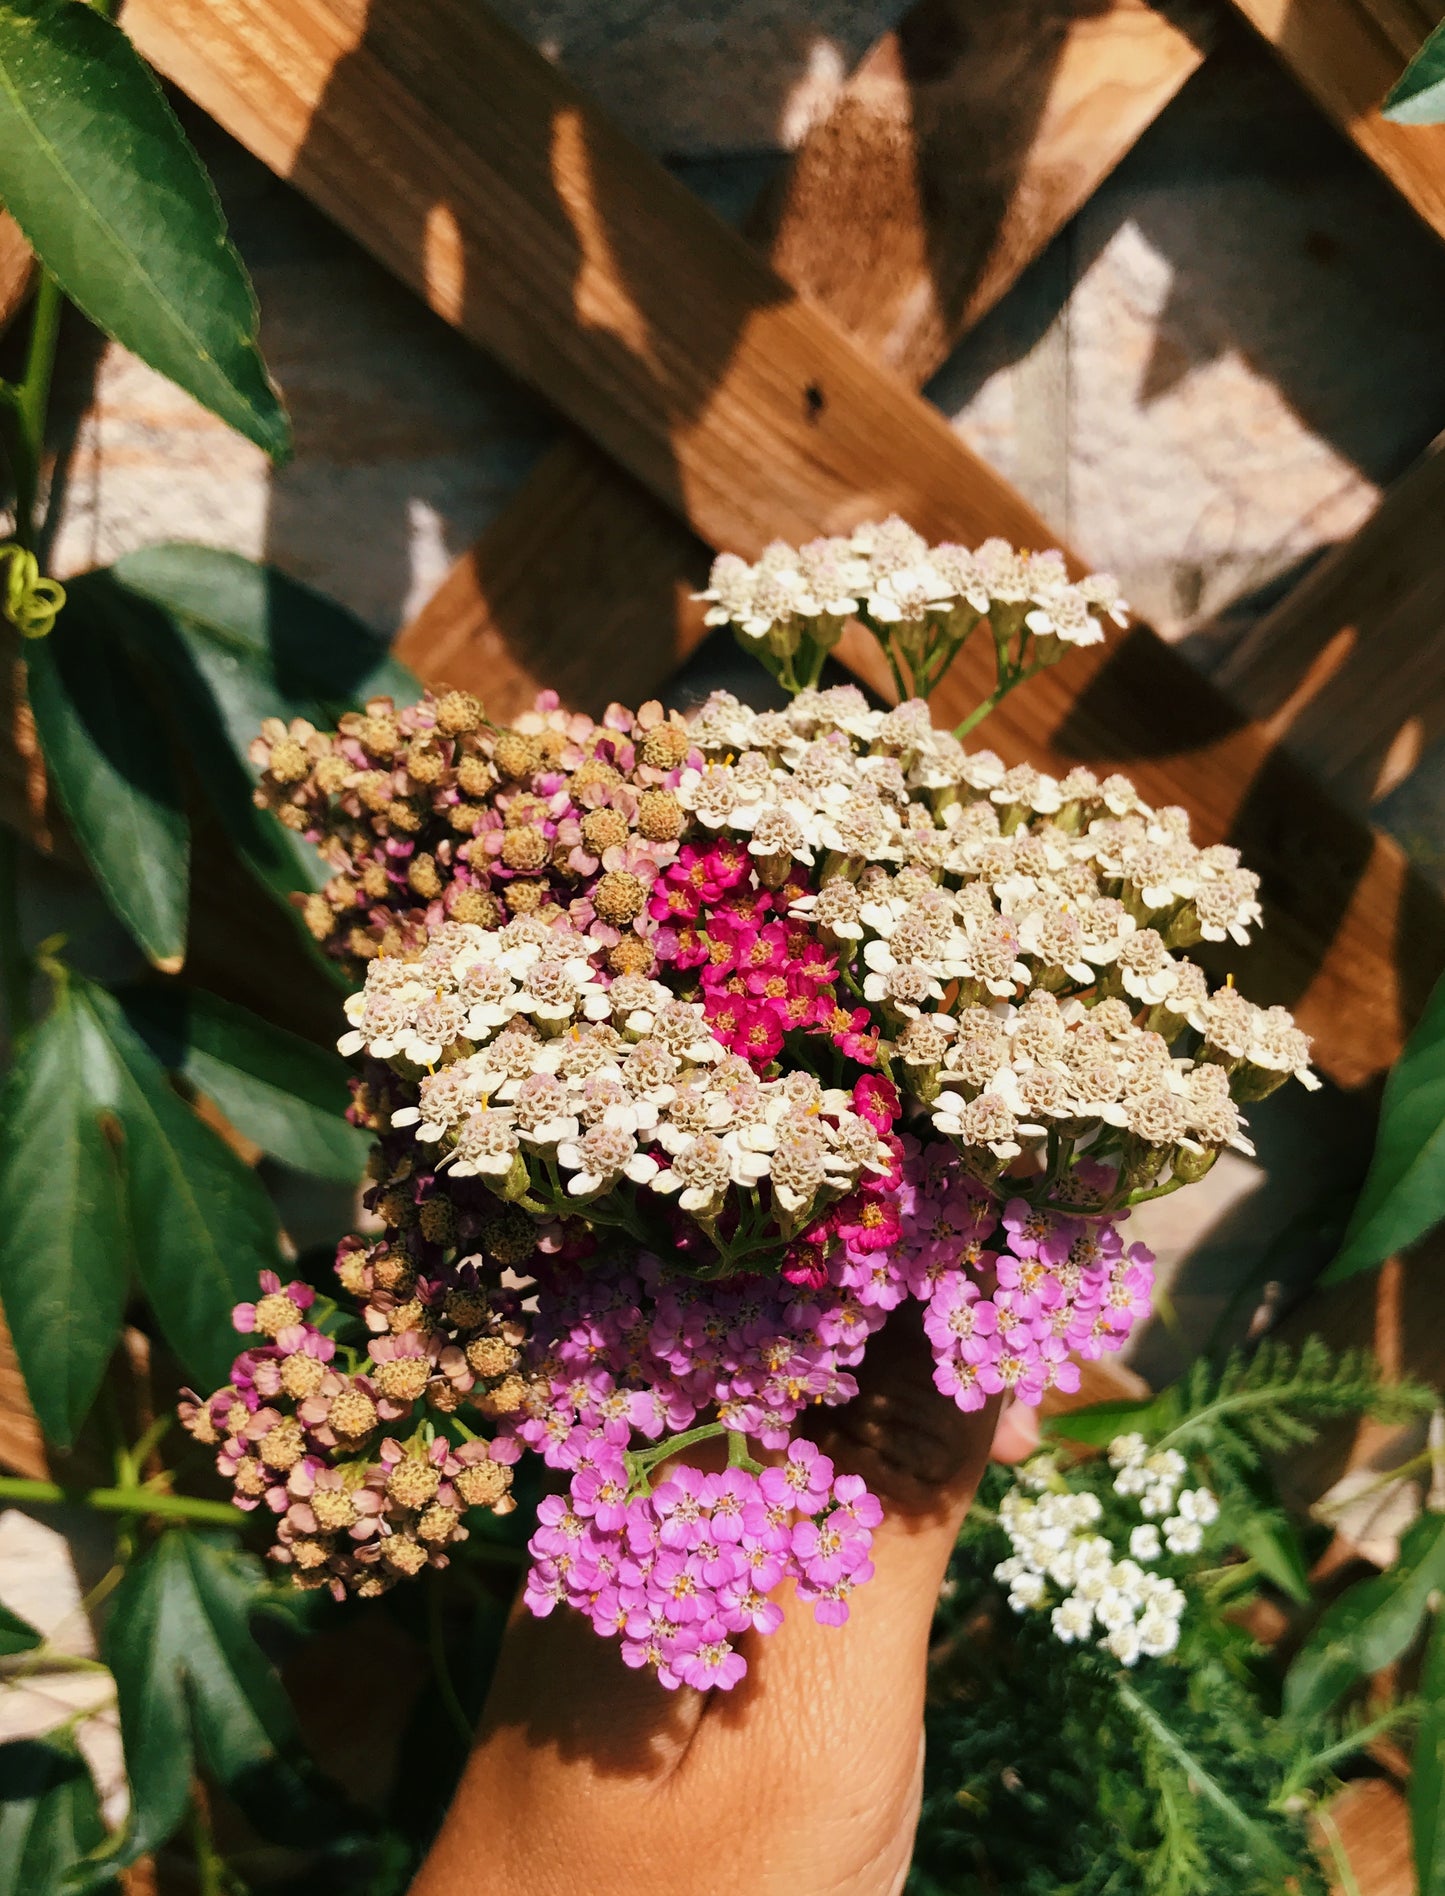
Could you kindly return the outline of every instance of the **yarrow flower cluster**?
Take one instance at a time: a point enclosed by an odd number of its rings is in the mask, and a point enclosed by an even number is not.
[[[1249,1150],[1241,1107],[1308,1070],[1308,1044],[1287,1015],[1210,984],[1183,951],[1200,940],[1245,942],[1260,913],[1255,880],[1230,848],[1194,846],[1182,811],[1150,809],[1124,779],[1077,770],[1060,780],[964,747],[916,700],[876,710],[857,689],[805,686],[782,712],[757,713],[717,692],[691,715],[611,706],[600,722],[561,710],[553,694],[503,729],[465,692],[369,705],[331,734],[268,722],[255,748],[261,803],[317,846],[335,873],[303,906],[311,932],[359,978],[341,1048],[360,1062],[352,1117],[376,1135],[367,1202],[382,1235],[343,1244],[336,1272],[362,1319],[313,1321],[307,1287],[270,1285],[237,1324],[267,1339],[241,1352],[229,1388],[186,1412],[244,1502],[278,1516],[277,1555],[304,1584],[370,1592],[447,1555],[471,1506],[506,1508],[516,1458],[535,1452],[569,1484],[542,1506],[526,1597],[537,1612],[571,1603],[667,1683],[732,1684],[743,1664],[736,1636],[774,1627],[781,1582],[832,1621],[867,1574],[878,1503],[796,1434],[805,1410],[849,1401],[869,1336],[906,1300],[921,1304],[939,1389],[964,1409],[1078,1386],[1077,1358],[1119,1348],[1149,1307],[1153,1258],[1121,1233],[1131,1203],[1198,1178],[1226,1146]],[[1071,582],[1057,556],[932,548],[892,521],[850,539],[715,567],[709,600],[788,672],[851,614],[883,627],[915,678],[981,620],[1019,673],[1119,613],[1111,582]],[[727,1469],[709,1474],[673,1458],[708,1436],[726,1440]]]
[[[1220,1515],[1216,1497],[1206,1487],[1180,1489],[1189,1469],[1183,1457],[1170,1448],[1151,1453],[1142,1435],[1116,1437],[1107,1450],[1116,1495],[1137,1500],[1143,1519],[1129,1531],[1126,1551],[1101,1530],[1105,1504],[1092,1489],[1071,1489],[1052,1455],[1037,1456],[1023,1468],[1001,1504],[998,1518],[1013,1551],[995,1569],[994,1578],[1009,1588],[1009,1603],[1018,1613],[1048,1612],[1054,1635],[1066,1645],[1091,1639],[1125,1666],[1171,1653],[1177,1645],[1187,1595],[1175,1579],[1152,1568],[1163,1559],[1196,1554],[1203,1545],[1204,1532]]]
[[[991,539],[975,550],[949,543],[932,546],[897,516],[846,536],[816,539],[799,548],[774,541],[755,564],[726,553],[715,562],[704,594],[706,624],[729,625],[791,689],[816,685],[824,657],[837,643],[850,618],[870,628],[883,646],[902,695],[927,695],[975,628],[987,621],[996,651],[1001,681],[1055,662],[1071,647],[1098,643],[1106,621],[1123,626],[1127,615],[1115,579],[1100,572],[1073,583],[1060,552],[1020,553],[1002,539]]]

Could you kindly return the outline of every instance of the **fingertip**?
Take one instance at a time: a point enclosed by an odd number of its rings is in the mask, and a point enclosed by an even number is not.
[[[1013,1464],[1027,1459],[1037,1451],[1041,1439],[1038,1409],[1011,1399],[1001,1416],[994,1437],[990,1459],[1003,1464]]]

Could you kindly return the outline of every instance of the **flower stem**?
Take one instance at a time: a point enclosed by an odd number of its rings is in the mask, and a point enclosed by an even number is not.
[[[1005,672],[995,690],[954,728],[953,736],[960,741],[990,714],[1014,688],[1032,678],[1045,667],[1043,661],[1037,661],[1033,665],[1009,669]]]
[[[99,1488],[87,1490],[67,1489],[54,1482],[5,1475],[0,1478],[0,1500],[25,1504],[82,1506],[98,1512],[137,1515],[238,1528],[243,1524],[237,1509],[230,1504],[138,1486]]]
[[[686,1449],[702,1441],[714,1439],[728,1431],[723,1423],[715,1421],[666,1439],[649,1449],[626,1452],[625,1459],[629,1480],[629,1493],[646,1492],[648,1480],[653,1468]]]
[[[198,1794],[193,1796],[190,1819],[190,1836],[196,1868],[199,1896],[227,1896],[230,1880],[226,1864],[216,1847],[209,1813]]]
[[[57,280],[42,268],[38,276],[24,369],[20,381],[4,388],[8,425],[5,431],[15,490],[15,540],[26,552],[33,552],[45,426],[63,299]]]
[[[728,1466],[740,1468],[754,1476],[763,1473],[763,1465],[750,1456],[747,1451],[747,1436],[740,1430],[729,1430],[728,1449]]]
[[[30,990],[33,964],[24,949],[19,919],[20,842],[14,831],[7,828],[0,831],[0,1002],[3,1006],[5,1031],[12,1056],[18,1042],[31,1024]]]
[[[428,1589],[428,1643],[434,1678],[445,1709],[466,1751],[470,1751],[474,1735],[472,1723],[463,1707],[452,1678],[445,1645],[445,1630],[441,1607],[441,1589],[435,1584]]]

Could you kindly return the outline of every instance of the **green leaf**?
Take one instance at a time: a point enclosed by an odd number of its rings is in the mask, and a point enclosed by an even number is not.
[[[0,1152],[0,1293],[32,1404],[47,1436],[63,1448],[70,1445],[94,1398],[119,1333],[129,1277],[129,1255],[121,1174],[111,1108],[115,1095],[113,1062],[87,1011],[62,986],[52,1010],[22,1043],[3,1098],[3,1148]]]
[[[94,323],[274,457],[289,453],[290,426],[258,351],[256,301],[243,265],[231,244],[213,187],[155,79],[121,30],[95,9],[65,0],[5,0],[0,6],[0,197],[63,290]]]
[[[1398,123],[1419,125],[1445,122],[1445,21],[1429,36],[1385,99],[1381,108],[1383,116]]]
[[[314,849],[254,805],[255,774],[245,759],[245,748],[262,717],[286,710],[278,701],[261,710],[248,705],[241,711],[247,736],[239,745],[233,718],[223,714],[187,643],[168,616],[143,599],[126,591],[108,569],[80,575],[68,585],[66,623],[88,627],[95,638],[118,642],[164,692],[164,709],[175,739],[183,746],[209,803],[234,846],[258,879],[285,902],[293,890],[319,887],[328,873]]]
[[[1392,1568],[1355,1585],[1331,1604],[1292,1663],[1284,1686],[1284,1714],[1294,1724],[1304,1724],[1326,1713],[1354,1683],[1399,1659],[1415,1638],[1427,1613],[1430,1594],[1445,1585],[1445,1516],[1427,1513],[1417,1520],[1402,1539],[1398,1561]]]
[[[276,1159],[303,1171],[351,1185],[361,1178],[369,1145],[368,1137],[343,1118],[349,1101],[346,1067],[341,1058],[214,996],[197,991],[157,985],[129,989],[117,994],[129,1021],[160,1062],[212,1099],[235,1128]]]
[[[296,1723],[279,1678],[252,1635],[248,1619],[263,1584],[256,1562],[229,1544],[194,1531],[167,1531],[128,1572],[115,1596],[104,1633],[103,1656],[114,1674],[132,1806],[122,1862],[131,1862],[166,1842],[185,1815],[197,1766],[270,1833],[278,1823],[301,1820],[316,1802],[305,1766],[296,1759]]]
[[[1413,1752],[1408,1797],[1418,1896],[1445,1896],[1445,1620],[1437,1610],[1425,1658],[1420,1687],[1422,1711]]]
[[[1445,1216],[1445,983],[1442,979],[1432,994],[1424,1014],[1387,1079],[1372,1163],[1337,1257],[1324,1275],[1324,1282],[1335,1282],[1373,1266],[1417,1240]]]
[[[277,1223],[272,1204],[254,1174],[183,1103],[111,994],[93,984],[72,976],[77,999],[112,1058],[115,1081],[114,1112],[123,1133],[128,1206],[137,1273],[161,1329],[187,1371],[202,1386],[210,1388],[226,1381],[235,1347],[230,1315],[234,1304],[254,1295],[259,1272],[278,1266]]]
[[[87,1766],[72,1745],[56,1737],[45,1740],[19,1740],[0,1745],[0,1896],[64,1896],[72,1888],[68,1873],[104,1840],[105,1833],[94,1785]],[[109,1878],[97,1887],[114,1893],[118,1885]]]
[[[1209,1478],[1221,1501],[1223,1532],[1254,1561],[1263,1577],[1298,1604],[1308,1605],[1313,1598],[1309,1581],[1309,1566],[1297,1527],[1280,1505],[1270,1473],[1239,1454],[1233,1439],[1222,1431],[1215,1439],[1209,1457]]]
[[[0,1604],[0,1656],[7,1657],[33,1650],[42,1643],[42,1636],[35,1628],[5,1607]]]
[[[312,846],[254,807],[251,795],[257,775],[247,754],[264,718],[303,718],[322,729],[372,696],[389,695],[404,703],[421,694],[416,678],[389,657],[385,643],[345,609],[272,568],[205,546],[175,544],[144,549],[69,583],[67,613],[79,610],[113,627],[167,682],[179,735],[228,834],[260,881],[284,899],[295,889],[319,888],[331,873]]]
[[[1288,1597],[1303,1605],[1312,1600],[1308,1566],[1297,1529],[1283,1510],[1261,1508],[1230,1517],[1229,1526],[1235,1543],[1254,1561],[1263,1575]]]
[[[122,588],[162,609],[177,626],[213,691],[239,753],[244,755],[263,716],[305,717],[320,724],[376,695],[390,695],[401,704],[421,695],[416,677],[389,656],[386,643],[345,608],[274,568],[219,549],[185,542],[139,549],[117,561],[111,571]]]
[[[169,973],[181,967],[185,952],[189,869],[189,831],[171,763],[168,735],[130,658],[118,642],[85,616],[67,613],[49,638],[25,641],[28,691],[45,760],[58,797],[87,861],[111,907],[153,963]]]
[[[1120,1435],[1137,1431],[1150,1437],[1168,1412],[1167,1401],[1172,1392],[1166,1391],[1162,1395],[1141,1400],[1117,1399],[1068,1411],[1045,1418],[1042,1432],[1051,1439],[1102,1447]]]

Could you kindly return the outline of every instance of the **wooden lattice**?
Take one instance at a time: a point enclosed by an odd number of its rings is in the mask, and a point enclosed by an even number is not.
[[[928,535],[1052,544],[1056,537],[1020,495],[965,447],[916,391],[1109,173],[1209,53],[1221,7],[1200,0],[922,0],[873,49],[738,237],[473,0],[127,0],[124,23],[153,65],[470,337],[543,394],[576,431],[549,455],[403,634],[397,650],[425,679],[473,686],[505,714],[547,682],[581,705],[647,696],[700,634],[687,595],[713,547],[753,554],[774,535],[804,539],[895,508]],[[1008,757],[1065,769],[1075,760],[1128,768],[1151,799],[1188,806],[1203,840],[1237,840],[1264,877],[1272,922],[1252,966],[1251,990],[1295,1005],[1329,1073],[1352,1084],[1387,1066],[1445,958],[1445,906],[1367,815],[1445,726],[1444,453],[1432,454],[1398,483],[1356,538],[1327,558],[1250,634],[1212,685],[1147,630],[1039,680],[995,719],[989,740]],[[1234,0],[1288,68],[1438,235],[1445,237],[1445,129],[1392,127],[1375,107],[1434,23],[1431,0]],[[290,1021],[325,1032],[330,1002],[247,891],[216,871],[198,878],[191,971],[240,995],[287,992]],[[36,822],[34,769],[7,747],[0,770],[0,814]],[[30,260],[0,213],[0,325],[24,294]],[[940,709],[980,697],[988,682],[967,653]],[[841,655],[879,686],[875,654],[859,639]]]
[[[579,432],[551,455],[404,635],[399,649],[424,677],[473,684],[505,711],[546,678],[579,702],[647,693],[697,634],[684,597],[708,546],[755,552],[770,536],[805,537],[896,508],[926,533],[966,538],[997,532],[1034,546],[1057,538],[1015,491],[967,449],[914,389],[1083,201],[1207,54],[1214,14],[1202,6],[1090,0],[924,0],[870,54],[752,229],[760,249],[730,231],[474,0],[415,0],[398,8],[326,0],[130,0],[125,22],[151,61],[253,152],[295,184],[457,327],[545,395]],[[1324,793],[1287,745],[1300,692],[1252,717],[1246,664],[1236,672],[1242,710],[1145,630],[1095,660],[1045,676],[997,718],[990,739],[1006,756],[1126,766],[1152,799],[1186,804],[1202,837],[1236,839],[1265,878],[1272,923],[1252,970],[1255,989],[1295,1005],[1328,1072],[1351,1084],[1387,1065],[1445,956],[1443,905],[1391,842]],[[1320,101],[1434,227],[1445,231],[1445,133],[1390,127],[1371,108],[1430,24],[1412,0],[1251,0],[1243,8]],[[942,708],[981,695],[982,676],[966,655]],[[1386,499],[1374,535],[1411,514],[1408,490]],[[1325,764],[1358,813],[1364,800],[1348,766]],[[1315,597],[1306,629],[1340,624],[1331,599]],[[873,656],[858,642],[844,656],[876,682]],[[1382,701],[1375,720],[1420,713]]]

